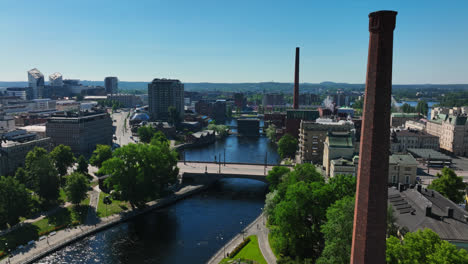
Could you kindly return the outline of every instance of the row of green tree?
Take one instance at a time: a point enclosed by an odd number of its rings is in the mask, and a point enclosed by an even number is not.
[[[326,182],[313,165],[309,164],[295,165],[292,171],[285,167],[275,167],[269,172],[267,179],[270,184],[270,192],[266,195],[265,210],[271,230],[271,246],[279,255],[278,263],[349,263],[351,250],[355,200],[356,177],[351,176],[339,175]],[[387,215],[387,263],[468,263],[468,253],[464,250],[459,250],[453,245],[440,239],[437,234],[430,230],[419,231],[415,233],[407,233],[403,241],[397,235],[399,230],[401,235],[407,232],[407,228],[397,228],[393,214],[393,209],[389,207]]]
[[[160,131],[153,133],[150,140],[139,138],[144,143],[134,144],[129,144],[117,149],[110,153],[103,147],[98,147],[94,153],[96,158],[100,164],[95,163],[99,168],[98,173],[102,175],[112,175],[104,181],[108,187],[114,190],[119,194],[120,200],[128,201],[133,208],[137,207],[140,208],[145,206],[146,202],[162,197],[168,193],[168,187],[176,183],[178,174],[177,161],[177,153],[170,149],[169,142],[165,136]],[[155,132],[146,127],[143,131]],[[92,163],[95,161],[92,157]]]
[[[61,186],[64,187],[68,200],[74,204],[79,204],[86,196],[89,181],[85,175],[88,165],[83,156],[80,156],[75,172],[65,177],[70,167],[75,164],[75,158],[69,146],[59,145],[49,153],[45,149],[38,147],[35,148],[28,153],[25,160],[25,166],[18,168],[14,176],[2,176],[0,180],[0,226],[4,227],[7,223],[11,226],[18,223],[20,216],[27,217],[33,212],[37,212],[41,210],[57,204],[58,199]],[[37,196],[40,200],[35,202],[32,196]]]

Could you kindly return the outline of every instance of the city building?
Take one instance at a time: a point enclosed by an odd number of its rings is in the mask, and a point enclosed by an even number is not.
[[[285,104],[284,99],[284,95],[282,94],[270,93],[268,93],[263,95],[262,104],[264,107],[269,106],[282,106]]]
[[[420,119],[422,116],[418,113],[392,113],[391,116],[391,127],[397,127],[404,126],[406,121],[411,120],[415,121]]]
[[[242,111],[246,106],[246,98],[245,98],[243,93],[235,93],[234,96],[234,101],[235,107],[241,110]]]
[[[108,100],[120,102],[124,107],[129,108],[136,107],[134,106],[139,105],[142,103],[136,95],[128,94],[108,94],[107,97]]]
[[[57,72],[56,73],[49,75],[49,85],[55,87],[63,87],[63,78],[61,74]]]
[[[28,82],[29,86],[32,90],[32,99],[42,98],[42,95],[44,87],[44,75],[36,68],[34,68],[28,71]]]
[[[348,159],[342,158],[331,160],[330,165],[329,173],[328,177],[335,177],[338,175],[348,175],[357,176],[357,172],[359,159],[359,156],[355,156],[351,159]]]
[[[22,100],[31,100],[33,95],[32,94],[32,88],[30,87],[8,87],[6,90],[8,96],[18,97]]]
[[[152,120],[169,121],[169,107],[175,107],[176,111],[179,116],[180,121],[184,121],[184,86],[179,80],[167,79],[161,79],[155,78],[148,86],[148,94],[149,112]]]
[[[317,110],[292,109],[291,109],[290,109],[286,111],[285,133],[289,134],[296,138],[300,137],[299,136],[299,130],[301,123],[301,121],[315,121],[319,116],[319,111]]]
[[[15,121],[15,125],[18,127],[40,124],[44,124],[47,122],[47,118],[51,115],[47,114],[39,113],[21,113],[23,114],[15,115],[14,117]]]
[[[195,111],[199,114],[203,115],[207,115],[214,119],[215,121],[219,123],[223,123],[226,119],[226,100],[221,100],[211,101],[205,100],[201,100],[195,103]]]
[[[334,160],[339,158],[352,159],[355,153],[354,143],[354,135],[349,131],[345,132],[328,132],[324,143],[323,154],[323,162],[322,164],[325,169],[325,174],[328,178],[330,174],[330,161]]]
[[[53,144],[56,146],[61,144],[70,146],[75,156],[83,155],[89,158],[92,153],[98,144],[107,145],[111,145],[114,129],[112,125],[112,120],[109,114],[104,111],[97,110],[93,111],[73,113],[68,112],[55,114],[47,119],[46,128],[46,136],[51,138]]]
[[[198,146],[214,143],[216,139],[215,131],[213,130],[206,130],[198,132],[192,134],[188,134],[186,137],[186,142],[193,145]]]
[[[306,106],[319,105],[321,104],[320,99],[320,97],[316,94],[308,93],[304,93],[299,95],[299,106]]]
[[[57,111],[76,111],[80,110],[80,102],[79,102],[72,100],[59,100],[61,101],[56,101],[56,107]]]
[[[339,117],[343,117],[345,118],[349,117],[353,118],[354,116],[354,109],[349,107],[339,107],[337,110],[337,114]]]
[[[424,122],[420,120],[418,121],[409,120],[405,122],[405,124],[404,128],[407,130],[412,130],[425,131],[426,129],[426,122]]]
[[[439,145],[440,149],[451,154],[458,156],[468,156],[468,124],[466,115],[457,113],[456,115],[452,114],[439,114],[435,116],[432,116],[432,120],[429,120],[426,124],[426,133],[439,137]]]
[[[428,228],[437,233],[439,237],[452,243],[455,241],[468,241],[468,221],[467,212],[462,208],[445,197],[436,191],[424,188],[419,185],[415,188],[403,188],[401,191],[394,187],[388,188],[388,201],[392,206],[394,215],[396,219],[396,224],[401,227],[406,227],[411,232]]]
[[[0,175],[10,175],[14,174],[17,168],[24,166],[25,158],[28,152],[32,150],[36,147],[40,147],[45,149],[50,152],[51,148],[51,139],[47,138],[35,139],[34,134],[30,140],[13,141],[15,140],[0,140]]]
[[[106,93],[109,94],[117,94],[118,92],[118,78],[116,77],[106,77],[104,81],[105,89]]]
[[[423,163],[428,167],[437,167],[442,168],[446,166],[450,168],[452,163],[452,159],[451,157],[440,152],[432,149],[424,149],[412,148],[408,148],[407,151],[421,163]]]
[[[56,109],[56,101],[48,98],[43,98],[45,99],[35,99],[31,101],[34,103],[34,111],[54,110]]]
[[[237,129],[239,134],[245,136],[259,136],[259,126],[260,120],[258,119],[237,119]]]
[[[317,122],[303,121],[300,124],[299,142],[298,161],[302,163],[311,162],[315,164],[321,164],[323,159],[323,154],[324,144],[327,136],[329,132],[347,132],[354,131],[354,126],[352,122],[348,121],[341,121],[335,122],[331,120],[317,120]]]
[[[391,145],[390,143],[392,153],[406,153],[408,148],[417,148],[428,149],[439,150],[439,137],[432,135],[422,131],[409,129],[410,130],[393,130],[391,134]]]
[[[0,133],[2,133],[10,131],[15,129],[15,121],[13,117],[6,115],[5,114],[1,108],[0,109]]]
[[[411,154],[391,154],[389,161],[389,171],[388,180],[389,184],[397,185],[399,183],[409,185],[415,184],[417,175],[417,167],[419,163],[417,161]]]

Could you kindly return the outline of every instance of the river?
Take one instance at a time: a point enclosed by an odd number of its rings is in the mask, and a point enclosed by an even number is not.
[[[66,247],[40,260],[35,263],[157,263],[166,264],[188,263],[192,264],[205,263],[228,241],[236,235],[259,215],[263,206],[267,187],[264,183],[252,180],[242,179],[225,179],[209,189],[165,208],[152,212],[98,233]],[[270,143],[265,136],[249,138],[232,135],[209,146],[186,150],[186,160],[213,161],[214,155],[219,153],[223,155],[226,148],[226,162],[264,163],[265,152],[268,152],[268,163],[277,163],[279,159],[275,145]]]

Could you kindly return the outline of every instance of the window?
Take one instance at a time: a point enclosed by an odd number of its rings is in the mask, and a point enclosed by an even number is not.
[[[405,183],[408,184],[410,183],[410,178],[411,177],[407,176],[406,177]]]
[[[392,177],[392,182],[395,183],[396,183],[396,177],[394,174]]]

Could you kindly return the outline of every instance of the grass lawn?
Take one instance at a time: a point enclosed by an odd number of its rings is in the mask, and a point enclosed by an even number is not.
[[[100,217],[104,217],[112,215],[120,212],[129,208],[129,206],[128,202],[110,199],[112,200],[112,204],[107,205],[107,214],[106,211],[106,205],[103,201],[104,197],[109,195],[111,195],[103,192],[100,192],[99,198],[99,202],[97,211],[97,215]]]
[[[78,207],[73,206],[66,208],[59,208],[54,214],[33,223],[28,223],[17,229],[7,234],[0,237],[0,252],[6,249],[5,243],[8,243],[8,248],[13,249],[20,245],[25,245],[29,241],[38,239],[42,233],[52,231],[56,228],[66,226],[75,221],[83,222],[86,218],[89,204],[89,198],[84,199]]]
[[[253,236],[249,236],[250,240],[250,242],[242,248],[243,249],[232,258],[225,258],[219,263],[228,263],[229,261],[239,259],[252,260],[258,263],[263,264],[267,264],[267,263],[262,254],[259,248],[258,243],[258,239],[256,235],[251,235]]]

